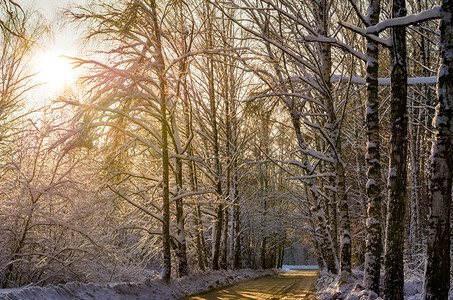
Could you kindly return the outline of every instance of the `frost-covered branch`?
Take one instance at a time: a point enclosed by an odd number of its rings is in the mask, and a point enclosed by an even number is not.
[[[386,47],[391,47],[392,43],[391,39],[390,38],[384,39],[378,37],[372,34],[367,33],[366,29],[361,28],[343,21],[339,21],[340,25],[367,38],[369,38],[378,43]]]
[[[201,190],[203,191],[186,192],[178,195],[174,197],[171,197],[170,200],[171,202],[187,197],[198,195],[210,194],[214,194],[217,192],[213,191],[205,191]]]
[[[177,158],[181,159],[188,160],[196,162],[203,162],[204,160],[203,158],[191,156],[189,155],[175,154],[171,154],[170,153],[169,158]]]
[[[109,184],[107,186],[110,190],[123,199],[129,203],[133,206],[145,213],[162,222],[163,222],[162,217],[159,216],[154,213],[145,207],[133,201],[128,197],[124,195],[120,192],[115,189]]]
[[[405,26],[412,25],[427,21],[441,18],[442,15],[440,6],[437,6],[431,9],[426,10],[418,14],[414,14],[402,17],[395,18],[386,20],[379,23],[373,26],[368,27],[366,30],[366,34],[373,34],[378,33],[386,29],[397,26]]]

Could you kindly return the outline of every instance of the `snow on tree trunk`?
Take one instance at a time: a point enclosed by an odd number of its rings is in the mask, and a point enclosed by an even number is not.
[[[366,186],[368,201],[366,229],[367,227],[366,247],[364,277],[363,281],[365,286],[379,295],[379,287],[381,263],[380,259],[382,251],[381,222],[381,171],[379,145],[380,145],[379,128],[379,116],[378,109],[379,105],[378,90],[378,44],[371,39],[367,39],[367,74],[366,78],[367,84],[366,120],[367,126],[367,149],[366,160],[368,165],[367,176],[368,181]],[[380,8],[380,0],[371,0],[369,7],[369,21],[371,26],[377,24],[379,20]]]
[[[391,29],[392,42],[391,51],[392,66],[391,77],[391,113],[390,117],[391,123],[390,160],[388,184],[389,196],[388,201],[386,237],[384,287],[384,298],[395,300],[403,299],[404,293],[403,257],[404,239],[404,227],[405,205],[407,182],[407,123],[408,119],[407,112],[407,80],[406,57],[406,35],[404,26],[397,26]],[[401,17],[406,15],[405,0],[394,0],[392,10],[392,18]]]
[[[441,65],[438,72],[438,102],[434,122],[436,130],[431,152],[430,197],[431,205],[427,243],[427,258],[425,268],[425,276],[422,299],[447,299],[450,286],[450,207],[452,199],[451,195],[453,170],[452,142],[453,130],[453,26],[452,22],[453,6],[452,1],[442,0],[442,7],[443,15],[440,22],[440,39]]]
[[[321,204],[321,198],[318,193],[318,191],[313,178],[309,178],[305,181],[308,187],[309,193],[306,197],[310,197],[313,202],[314,210],[314,214],[316,215],[317,225],[318,228],[315,228],[315,233],[319,232],[320,237],[315,236],[314,239],[317,239],[319,247],[320,253],[326,265],[328,271],[334,274],[338,273],[339,267],[338,259],[334,247],[331,235],[327,225],[326,216]],[[296,111],[291,111],[292,121],[298,142],[300,148],[303,150],[308,149],[300,129],[300,121]],[[309,159],[304,155],[303,165],[307,174],[312,174],[313,168]]]
[[[333,190],[328,190],[328,217],[330,228],[331,235],[333,242],[334,248],[336,253],[338,253],[339,246],[338,239],[338,214],[337,201],[336,192]],[[336,183],[336,178],[332,176],[329,179],[329,185],[333,187]]]
[[[186,246],[185,230],[184,226],[185,220],[184,216],[183,199],[182,198],[175,200],[176,208],[176,214],[177,240],[176,255],[178,259],[178,276],[180,277],[188,275],[188,266]],[[182,160],[176,157],[175,169],[176,181],[178,188],[178,194],[182,191],[183,185]]]
[[[344,164],[340,157],[336,158],[338,159],[336,171],[337,171],[337,191],[339,202],[339,214],[340,220],[339,224],[341,234],[340,245],[340,268],[341,272],[351,272],[351,244],[350,225],[349,212],[347,198],[345,179],[345,175]]]
[[[339,138],[339,123],[336,117],[335,110],[334,100],[332,96],[331,75],[332,64],[331,47],[330,43],[319,43],[319,49],[321,66],[320,73],[323,84],[325,90],[320,91],[323,95],[329,118],[328,123],[328,127],[330,131],[330,135],[333,141],[337,141],[336,145],[336,149],[332,149],[332,155],[337,158],[335,162],[336,182],[336,188],[338,203],[340,241],[340,271],[351,272],[351,248],[350,225],[347,200],[346,187],[344,172],[344,166],[341,160],[341,142]],[[329,37],[329,32],[330,20],[329,16],[330,2],[327,0],[320,0],[315,7],[317,8],[315,11],[317,26],[319,35],[323,37]],[[336,220],[331,220],[331,222],[336,222]],[[337,239],[334,236],[332,240]]]

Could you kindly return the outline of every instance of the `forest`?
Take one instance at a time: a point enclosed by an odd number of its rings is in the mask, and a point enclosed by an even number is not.
[[[448,299],[451,282],[450,218],[453,166],[453,1],[417,0],[114,0],[78,1],[58,9],[58,25],[51,23],[27,1],[0,0],[0,290],[31,285],[43,286],[70,282],[99,283],[142,280],[156,275],[166,282],[197,272],[213,270],[281,268],[285,264],[318,264],[322,276],[336,276],[341,282],[359,272],[370,299],[404,299],[404,281],[410,275],[419,277],[421,299]],[[77,52],[44,60],[44,65],[37,69],[37,57],[49,50],[57,26],[72,26],[77,34]],[[45,85],[53,91],[45,97],[37,92]]]

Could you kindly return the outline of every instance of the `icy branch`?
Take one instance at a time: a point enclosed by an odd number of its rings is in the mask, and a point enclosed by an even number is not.
[[[373,34],[378,33],[386,29],[397,26],[406,26],[415,24],[430,20],[437,19],[441,18],[442,14],[441,13],[441,6],[437,6],[429,10],[426,10],[418,14],[409,15],[407,16],[390,19],[383,21],[373,26],[368,27],[366,31],[367,34]]]
[[[329,135],[324,129],[323,127],[322,127],[318,124],[311,122],[307,120],[304,120],[304,124],[305,124],[308,126],[310,126],[317,129],[324,137],[327,142],[328,142],[334,151],[337,158],[338,160],[339,158],[339,153],[338,155],[337,149],[335,143]],[[323,159],[325,160],[333,163],[336,161],[332,158],[328,158],[330,159]],[[313,156],[313,154],[311,153],[309,154]]]

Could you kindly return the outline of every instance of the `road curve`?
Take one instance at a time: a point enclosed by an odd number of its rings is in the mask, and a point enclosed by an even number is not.
[[[316,299],[315,295],[315,286],[318,275],[318,270],[294,270],[287,272],[272,276],[268,276],[243,282],[230,286],[224,288],[220,288],[203,293],[184,298],[184,300],[192,299],[193,300],[231,299],[284,299],[288,300],[303,299]]]

